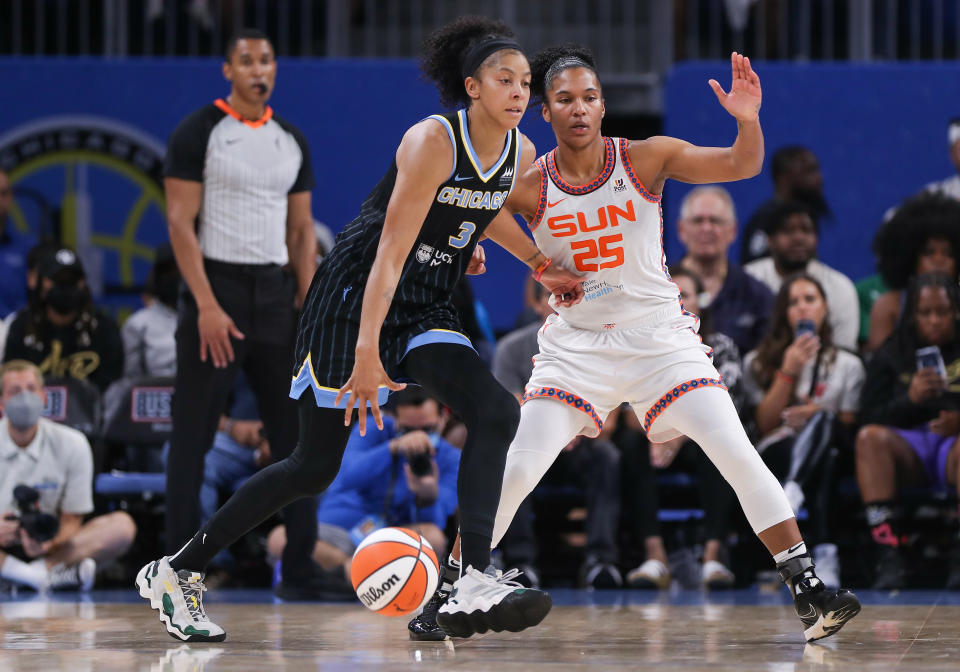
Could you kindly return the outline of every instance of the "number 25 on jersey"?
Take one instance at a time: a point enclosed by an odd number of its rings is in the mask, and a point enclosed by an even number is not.
[[[596,214],[597,224],[588,223],[586,213],[565,214],[549,218],[546,223],[553,237],[573,236],[579,232],[592,233],[619,226],[619,220],[635,222],[636,216],[633,201],[627,201],[625,210],[611,204],[597,209]],[[622,234],[616,233],[571,242],[571,250],[575,252],[574,259],[576,269],[582,272],[589,272],[619,267],[625,260],[622,244],[623,238]]]

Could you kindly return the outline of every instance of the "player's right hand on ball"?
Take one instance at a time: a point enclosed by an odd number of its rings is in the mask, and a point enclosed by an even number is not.
[[[378,429],[383,430],[382,416],[378,401],[378,389],[383,386],[395,392],[405,388],[406,384],[393,382],[386,373],[379,358],[379,353],[365,352],[358,349],[352,374],[345,384],[341,387],[335,399],[335,405],[339,405],[342,398],[348,394],[345,410],[345,426],[350,426],[353,408],[357,407],[361,437],[366,435],[366,415],[368,402]]]

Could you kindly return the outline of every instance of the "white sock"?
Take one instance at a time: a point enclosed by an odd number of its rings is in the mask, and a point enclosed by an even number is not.
[[[773,558],[776,564],[778,565],[791,558],[799,556],[808,553],[804,542],[800,542],[800,543],[776,554],[775,554]]]
[[[460,569],[461,565],[460,561],[457,559],[455,559],[451,553],[448,557],[448,564],[451,568]]]
[[[0,577],[21,584],[30,586],[39,591],[46,588],[48,580],[48,572],[44,562],[26,563],[12,556],[8,555],[0,567]]]

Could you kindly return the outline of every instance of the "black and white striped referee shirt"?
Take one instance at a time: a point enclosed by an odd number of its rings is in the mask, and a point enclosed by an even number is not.
[[[239,264],[287,264],[286,236],[288,196],[293,193],[312,190],[314,182],[308,145],[304,136],[295,126],[278,117],[268,105],[263,117],[255,121],[244,120],[222,98],[194,112],[181,121],[169,138],[164,168],[164,176],[203,183],[203,197],[199,216],[198,237],[204,258]]]

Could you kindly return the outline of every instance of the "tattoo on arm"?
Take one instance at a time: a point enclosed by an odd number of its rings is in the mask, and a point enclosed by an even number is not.
[[[539,249],[536,253],[527,259],[526,259],[524,263],[528,263],[532,261],[542,254],[542,253]]]
[[[388,299],[387,300],[392,302],[392,301],[394,297],[394,293],[390,291],[385,291],[383,294],[384,298]]]

